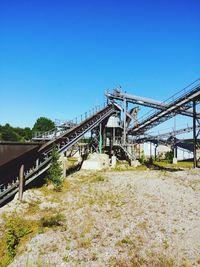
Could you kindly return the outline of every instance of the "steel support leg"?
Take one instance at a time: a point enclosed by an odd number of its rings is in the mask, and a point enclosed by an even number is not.
[[[193,151],[194,160],[193,165],[195,169],[197,166],[197,157],[196,152],[197,142],[196,127],[196,100],[193,100],[193,138],[194,152]]]
[[[156,161],[157,158],[157,145],[155,145],[154,152],[154,157]]]
[[[125,146],[126,144],[126,115],[127,107],[126,98],[124,98],[124,139],[123,142]]]
[[[19,171],[19,197],[18,197],[20,202],[21,200],[22,202],[23,197],[24,187],[25,182],[24,177],[25,179],[24,174],[24,165],[22,164]]]
[[[99,140],[99,151],[101,155],[102,153],[102,125],[100,122],[100,127]]]

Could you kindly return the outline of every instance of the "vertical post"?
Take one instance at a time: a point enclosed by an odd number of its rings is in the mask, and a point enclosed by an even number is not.
[[[150,141],[150,158],[152,158],[152,143]]]
[[[157,157],[157,146],[156,144],[154,149],[156,149],[154,151],[154,156],[156,161]]]
[[[19,171],[19,199],[21,202],[23,198],[24,184],[24,165],[22,164]]]
[[[102,125],[100,122],[100,126],[99,139],[100,137],[99,142],[99,151],[101,155],[102,153]]]
[[[196,102],[197,101],[193,100],[193,142],[194,150],[193,154],[194,158],[193,167],[196,168],[197,166],[196,150],[197,139],[196,132]]]
[[[126,144],[126,107],[127,109],[126,102],[126,98],[124,98],[124,139],[123,142],[125,146]]]
[[[113,144],[115,144],[115,127],[113,127]]]
[[[36,161],[36,169],[38,169],[39,163],[39,158],[37,158]]]

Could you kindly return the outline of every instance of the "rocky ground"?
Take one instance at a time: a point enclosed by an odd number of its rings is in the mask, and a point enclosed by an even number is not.
[[[38,222],[42,216],[52,216],[56,214],[64,216],[61,224],[40,228],[17,247],[17,254],[10,266],[87,266],[119,266],[123,267],[138,266],[200,266],[200,169],[194,170],[169,172],[165,171],[111,171],[94,173],[83,171],[78,172],[67,177],[62,192],[53,192],[51,188],[44,187],[40,189],[33,189],[26,192],[24,203],[20,204],[16,200],[0,209],[0,216],[1,224],[4,224],[3,212],[12,215],[13,211],[29,221]]]

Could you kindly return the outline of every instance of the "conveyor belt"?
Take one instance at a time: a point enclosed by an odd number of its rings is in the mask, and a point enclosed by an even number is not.
[[[32,167],[25,175],[25,185],[27,185],[31,182],[37,178],[43,173],[47,171],[50,165],[51,157],[51,153],[54,145],[56,145],[58,149],[59,153],[63,153],[76,143],[82,138],[84,134],[96,127],[103,121],[116,112],[116,108],[112,105],[108,105],[103,109],[76,126],[57,138],[48,142],[41,147],[38,152],[38,156],[37,163],[32,161]],[[18,190],[19,180],[18,182],[18,177],[13,177],[12,182],[8,184],[3,184],[0,190],[0,205],[15,195]]]

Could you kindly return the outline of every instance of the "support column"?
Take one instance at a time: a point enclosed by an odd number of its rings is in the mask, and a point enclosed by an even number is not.
[[[126,98],[124,98],[124,137],[123,144],[126,145],[126,113],[127,107],[126,102]]]
[[[24,187],[25,183],[24,174],[24,165],[22,164],[19,171],[19,197],[18,197],[21,202],[23,198]]]
[[[115,144],[115,127],[113,127],[113,144]]]
[[[154,156],[156,161],[157,157],[157,145],[155,145]]]
[[[193,154],[194,158],[193,167],[196,168],[197,166],[197,160],[196,149],[197,143],[196,128],[196,102],[197,101],[193,100],[193,142],[194,150]]]
[[[102,153],[102,125],[100,122],[100,126],[99,139],[99,151],[101,155]]]
[[[173,164],[177,164],[178,163],[177,158],[177,146],[174,145],[173,150]]]
[[[150,141],[150,158],[152,158],[152,143]]]
[[[38,169],[39,165],[39,158],[37,158],[36,161],[36,169]]]

